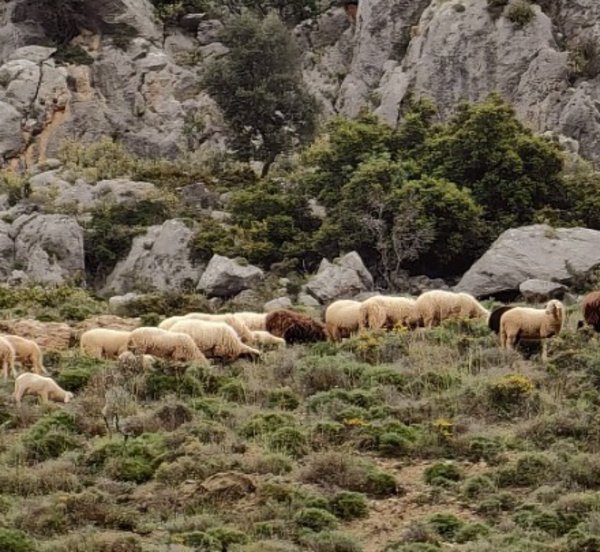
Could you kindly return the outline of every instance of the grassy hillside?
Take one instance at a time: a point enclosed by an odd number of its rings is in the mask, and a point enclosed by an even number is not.
[[[551,342],[549,365],[541,365],[534,350],[529,359],[499,350],[494,336],[482,325],[456,322],[428,331],[366,334],[338,345],[323,343],[270,352],[258,363],[243,361],[206,368],[161,363],[150,370],[81,358],[76,350],[47,353],[47,363],[60,384],[77,394],[73,404],[41,406],[29,398],[18,411],[11,400],[12,382],[1,385],[0,500],[0,548],[4,551],[126,551],[149,550],[339,551],[478,550],[597,550],[600,546],[600,434],[597,427],[600,363],[597,338],[575,330],[578,312],[572,307],[566,332]],[[108,434],[101,412],[106,402],[118,417],[119,430]]]

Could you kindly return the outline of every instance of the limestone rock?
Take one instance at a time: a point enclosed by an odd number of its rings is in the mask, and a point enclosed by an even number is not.
[[[95,328],[106,328],[120,330],[133,330],[141,325],[140,318],[124,318],[119,316],[108,314],[104,314],[93,316],[75,324],[73,327],[73,335],[78,340],[81,334],[88,330]]]
[[[110,311],[116,314],[121,313],[123,309],[125,309],[129,303],[141,296],[138,293],[130,292],[123,295],[116,295],[109,298],[108,302]]]
[[[300,293],[299,292],[297,301],[299,305],[305,306],[308,307],[319,307],[320,305],[319,301],[310,295],[306,293]]]
[[[268,312],[279,309],[288,309],[292,307],[292,302],[289,297],[279,297],[265,303],[263,307],[263,312]]]
[[[536,303],[544,302],[553,299],[562,299],[568,290],[567,286],[560,283],[537,279],[528,279],[520,284],[519,290],[524,299],[529,302]]]
[[[507,230],[494,242],[490,248],[465,274],[455,288],[458,291],[465,291],[481,298],[506,294],[513,295],[517,293],[521,283],[529,279],[538,279],[562,283],[568,285],[575,275],[580,276],[585,275],[600,265],[600,231],[581,228],[554,229],[546,225],[538,224]]]
[[[0,279],[4,280],[8,278],[12,271],[14,259],[14,242],[10,235],[11,225],[1,220],[0,221]]]
[[[142,289],[146,290],[151,289],[161,291],[180,290],[186,287],[193,287],[197,283],[201,268],[190,261],[190,243],[194,233],[181,220],[173,219],[158,225],[149,227],[144,235],[135,238],[128,256],[117,263],[116,267],[108,277],[102,292],[104,294],[123,294],[130,291]]]
[[[22,268],[33,282],[44,284],[60,284],[67,280],[81,278],[84,273],[84,254],[83,229],[74,218],[68,216],[55,214],[32,214],[19,216],[13,223],[11,229],[11,236],[14,241],[14,255],[15,263]]]
[[[21,132],[21,115],[14,107],[4,101],[0,101],[0,162],[13,156],[20,151],[23,146],[23,140]]]
[[[113,180],[103,180],[97,183],[94,187],[93,193],[94,199],[98,200],[102,199],[120,203],[127,201],[144,199],[153,194],[158,190],[154,184],[146,182],[133,181],[126,179],[115,179]]]
[[[73,339],[71,327],[67,323],[51,322],[42,322],[35,320],[22,319],[18,320],[4,320],[0,321],[0,332],[5,333],[14,334],[34,341],[44,350],[51,349],[60,350],[64,350],[69,348]]]
[[[306,286],[306,291],[321,302],[325,304],[337,299],[351,297],[361,292],[371,290],[373,286],[373,278],[364,265],[359,255],[355,252],[351,252],[332,263],[326,259],[322,260],[317,273]]]
[[[264,273],[260,268],[250,265],[245,266],[240,264],[236,261],[220,255],[214,255],[209,262],[198,284],[198,289],[210,296],[225,297],[229,297],[237,294],[243,290],[251,288],[259,284],[264,278]]]
[[[253,481],[249,476],[242,473],[230,471],[232,472],[225,472],[217,473],[209,477],[202,482],[199,487],[199,491],[207,494],[212,497],[216,497],[230,499],[239,499],[255,491],[256,487]]]

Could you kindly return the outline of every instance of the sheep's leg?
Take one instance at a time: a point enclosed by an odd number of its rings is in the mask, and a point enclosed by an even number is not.
[[[3,372],[3,376],[4,382],[6,382],[8,378],[8,363],[6,359],[4,360],[3,361],[2,368]]]
[[[107,415],[102,414],[103,419],[107,428],[108,434],[111,439],[112,437],[112,431],[107,417],[105,416]]]
[[[42,391],[41,396],[42,401],[45,405],[46,404],[49,402],[48,391]]]
[[[14,362],[12,362],[11,365],[11,371],[13,378],[16,378],[18,375],[17,370],[16,370]]]
[[[121,432],[119,425],[119,417],[117,413],[114,414],[115,424],[115,428],[118,433],[122,433]]]
[[[547,341],[546,339],[542,339],[541,342],[542,350],[541,355],[541,359],[543,363],[546,363],[548,359],[547,356]]]

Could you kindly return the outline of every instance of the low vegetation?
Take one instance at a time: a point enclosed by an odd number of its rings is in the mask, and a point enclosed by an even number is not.
[[[48,368],[61,384],[77,394],[70,404],[42,406],[28,397],[18,411],[10,400],[11,382],[0,387],[0,543],[4,551],[157,550],[176,544],[183,550],[343,550],[439,550],[449,546],[458,550],[586,550],[600,540],[596,525],[600,499],[600,468],[596,456],[600,446],[596,417],[599,357],[594,337],[576,328],[577,312],[570,315],[564,334],[550,341],[548,365],[543,365],[535,352],[525,361],[519,354],[500,350],[495,337],[480,323],[446,323],[436,329],[366,334],[341,343],[298,346],[270,352],[259,362],[242,361],[209,367],[163,362],[151,369],[126,373],[114,362],[90,361],[74,350],[46,352]],[[119,397],[117,426],[114,419],[102,420],[102,408],[113,397]],[[49,292],[34,291],[28,305],[48,301],[56,311],[60,306]],[[186,300],[153,296],[159,308],[185,308]],[[18,290],[12,302],[7,291],[3,303],[7,309],[26,297]]]

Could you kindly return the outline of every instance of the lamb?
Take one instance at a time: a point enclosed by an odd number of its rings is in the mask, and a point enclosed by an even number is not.
[[[131,332],[127,343],[128,350],[139,355],[150,355],[170,360],[179,361],[200,361],[207,363],[206,358],[198,348],[193,340],[189,335],[152,327],[142,327],[136,329]]]
[[[80,348],[82,353],[96,358],[101,358],[116,359],[119,355],[127,350],[127,344],[131,332],[127,331],[104,328],[97,328],[86,331],[82,334],[80,340]]]
[[[491,313],[484,307],[472,295],[462,292],[457,294],[456,295],[456,302],[459,306],[459,310],[458,317],[468,319],[485,319],[487,321]]]
[[[301,343],[308,343],[327,340],[328,335],[326,329],[322,322],[316,320],[305,314],[285,309],[277,309],[267,314],[266,319],[266,325],[267,331],[275,336],[283,338],[287,344]]]
[[[18,376],[15,381],[14,399],[19,406],[24,395],[36,395],[41,397],[43,403],[47,403],[49,399],[58,402],[68,403],[74,397],[73,393],[63,390],[51,377],[43,376],[33,373],[27,372]]]
[[[343,337],[347,337],[356,332],[360,329],[360,323],[361,315],[360,311],[361,303],[353,300],[339,300],[330,304],[325,311],[325,320],[327,332],[333,341],[338,341]]]
[[[374,330],[382,328],[386,326],[391,327],[400,324],[407,327],[411,327],[414,323],[415,319],[415,300],[407,297],[375,296],[366,300],[361,304],[360,311],[360,329],[366,328]]]
[[[499,334],[500,330],[500,325],[501,319],[504,313],[514,308],[514,306],[504,305],[493,310],[488,318],[488,326],[494,333]]]
[[[502,315],[500,322],[500,338],[501,346],[507,349],[514,349],[515,344],[521,339],[536,340],[542,340],[542,361],[547,361],[547,349],[545,339],[558,335],[562,328],[565,316],[563,304],[557,300],[550,300],[544,309],[539,309],[524,307],[514,307]]]
[[[183,319],[195,319],[209,321],[218,321],[226,323],[232,327],[243,342],[248,343],[252,342],[252,335],[250,330],[244,322],[232,314],[218,314],[196,313],[191,313],[184,316]]]
[[[120,368],[126,368],[130,370],[138,366],[143,370],[147,370],[151,369],[154,365],[156,358],[153,356],[148,354],[136,355],[132,352],[128,350],[120,354],[117,360]]]
[[[252,342],[257,345],[265,347],[284,347],[286,343],[285,339],[276,336],[266,331],[259,330],[251,331],[252,337]]]
[[[11,343],[3,337],[0,337],[0,360],[2,363],[3,378],[5,382],[8,378],[8,371],[10,367],[10,369],[13,377],[17,378],[17,373],[14,366],[15,358],[15,350]]]
[[[419,323],[425,327],[430,328],[441,323],[444,320],[454,317],[459,317],[462,309],[460,300],[455,293],[449,291],[439,290],[431,290],[421,294],[415,301],[415,315]]]
[[[190,336],[194,341],[202,353],[207,356],[233,360],[241,356],[259,357],[261,352],[256,349],[250,347],[242,342],[232,327],[224,322],[188,319],[182,320],[173,325],[169,331],[184,333]]]
[[[592,291],[584,296],[581,307],[583,312],[584,320],[580,320],[578,323],[578,328],[582,327],[586,324],[592,326],[596,332],[600,332],[600,291]]]
[[[244,312],[240,312],[238,313],[233,313],[234,317],[242,322],[247,326],[249,330],[254,331],[266,331],[266,318],[268,313]]]
[[[20,362],[23,366],[27,365],[31,365],[32,371],[38,374],[47,374],[48,373],[43,364],[43,358],[41,350],[35,341],[14,335],[3,335],[2,337],[8,341],[13,347],[15,351],[15,359]]]

